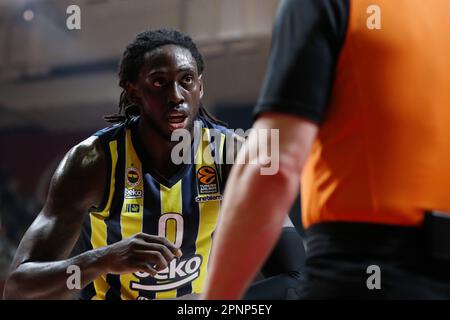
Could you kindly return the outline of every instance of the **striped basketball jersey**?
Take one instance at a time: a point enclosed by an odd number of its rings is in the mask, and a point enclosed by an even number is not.
[[[140,232],[165,237],[182,250],[183,254],[182,258],[172,260],[168,268],[161,271],[154,277],[142,272],[121,275],[105,274],[95,280],[82,291],[81,299],[165,299],[178,297],[188,294],[201,292],[207,272],[207,267],[212,244],[212,236],[216,227],[222,196],[226,168],[223,164],[225,142],[228,129],[200,116],[195,122],[195,132],[199,135],[189,145],[191,153],[188,163],[181,164],[179,171],[170,179],[161,176],[151,168],[137,133],[138,118],[102,130],[96,133],[105,151],[108,164],[109,178],[108,191],[99,210],[91,210],[85,222],[80,242],[85,250],[103,247],[130,237]]]

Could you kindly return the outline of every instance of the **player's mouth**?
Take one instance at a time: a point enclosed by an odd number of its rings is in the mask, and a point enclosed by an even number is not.
[[[170,129],[174,130],[179,129],[185,128],[187,124],[188,117],[185,113],[177,112],[172,112],[168,114],[167,119]]]

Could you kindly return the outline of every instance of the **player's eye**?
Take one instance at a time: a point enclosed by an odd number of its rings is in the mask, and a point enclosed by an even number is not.
[[[186,84],[190,84],[192,83],[194,79],[192,75],[188,75],[184,76],[183,80]]]
[[[166,84],[166,80],[163,78],[155,78],[157,79],[153,79],[152,83],[154,87],[160,88],[164,86]]]

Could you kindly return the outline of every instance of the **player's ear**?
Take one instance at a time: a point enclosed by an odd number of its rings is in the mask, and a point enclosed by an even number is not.
[[[136,86],[132,83],[131,82],[127,82],[126,89],[126,94],[129,101],[135,104],[139,104],[138,90]]]
[[[202,74],[200,74],[198,78],[200,87],[200,99],[202,98],[204,93],[203,89],[203,85]]]

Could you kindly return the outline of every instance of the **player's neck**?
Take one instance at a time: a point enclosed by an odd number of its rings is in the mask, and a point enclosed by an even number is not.
[[[139,139],[145,152],[147,157],[150,162],[150,166],[160,174],[169,179],[173,175],[180,169],[180,165],[175,165],[171,158],[171,152],[173,148],[178,142],[176,141],[172,141],[166,137],[163,136],[152,127],[144,124],[142,120],[138,123],[138,131]]]

